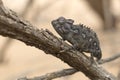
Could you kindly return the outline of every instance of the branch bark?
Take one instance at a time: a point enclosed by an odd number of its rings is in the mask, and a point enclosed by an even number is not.
[[[68,51],[61,53],[59,53],[60,50],[66,48],[70,48],[70,46],[66,43],[64,42],[60,39],[53,35],[50,31],[46,30],[40,30],[28,22],[24,20],[17,16],[14,12],[10,10],[5,8],[4,6],[0,4],[0,35],[13,38],[21,41],[25,43],[26,45],[33,46],[44,51],[45,53],[50,54],[60,59],[66,63],[70,66],[74,68],[78,71],[79,71],[83,72],[86,76],[93,80],[116,80],[116,78],[111,74],[104,69],[98,65],[97,65],[94,64],[90,65],[91,63],[88,57],[77,51],[73,50]]]
[[[3,63],[5,58],[6,52],[9,48],[10,46],[13,41],[13,39],[9,38],[7,38],[4,44],[0,50],[0,63]],[[31,5],[32,7],[32,5],[34,1],[35,0],[29,0],[26,5],[22,13],[21,12],[21,16],[23,16],[25,18],[29,11],[30,7]]]
[[[49,73],[45,75],[37,77],[31,78],[26,78],[26,77],[18,79],[19,80],[50,80],[61,77],[68,75],[70,75],[78,71],[72,68],[69,69],[65,69],[60,71]]]

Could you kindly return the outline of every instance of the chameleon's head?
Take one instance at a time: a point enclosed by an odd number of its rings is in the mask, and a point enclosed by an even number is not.
[[[63,17],[59,17],[58,19],[52,21],[52,24],[53,26],[58,25],[63,25],[66,21],[67,20]]]
[[[52,21],[51,23],[54,28],[59,35],[64,39],[67,38],[64,36],[68,35],[69,31],[70,33],[71,27],[74,21],[71,19],[67,19],[63,17],[59,17],[59,18]]]
[[[63,17],[59,17],[58,19],[52,21],[52,25],[57,25],[55,24],[64,25],[65,23],[72,24],[74,23],[74,20],[70,19],[67,19]]]

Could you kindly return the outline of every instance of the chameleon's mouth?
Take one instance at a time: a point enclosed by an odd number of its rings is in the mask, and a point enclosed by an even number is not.
[[[50,23],[54,26],[55,26],[59,23],[55,20],[54,20]]]

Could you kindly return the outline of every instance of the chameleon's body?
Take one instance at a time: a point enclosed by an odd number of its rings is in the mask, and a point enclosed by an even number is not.
[[[75,22],[71,19],[66,19],[63,17],[61,17],[57,19],[52,21],[52,24],[54,28],[57,32],[63,39],[64,40],[66,40],[72,44],[74,49],[76,49],[82,52],[86,52],[91,53],[91,57],[95,57],[99,60],[101,59],[102,55],[100,47],[100,44],[97,36],[95,32],[89,28],[81,24],[77,25],[72,24]]]

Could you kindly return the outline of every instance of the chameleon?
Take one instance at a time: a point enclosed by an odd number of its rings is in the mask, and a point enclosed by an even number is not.
[[[62,38],[65,42],[65,40],[67,41],[73,45],[73,48],[81,52],[91,53],[89,54],[91,54],[91,58],[94,59],[94,57],[98,60],[100,60],[102,56],[101,48],[100,47],[100,43],[96,33],[91,29],[90,28],[85,26],[86,25],[80,24],[73,24],[74,22],[75,21],[71,19],[67,19],[63,17],[59,17],[58,19],[51,21],[51,23],[53,27],[56,31]]]

